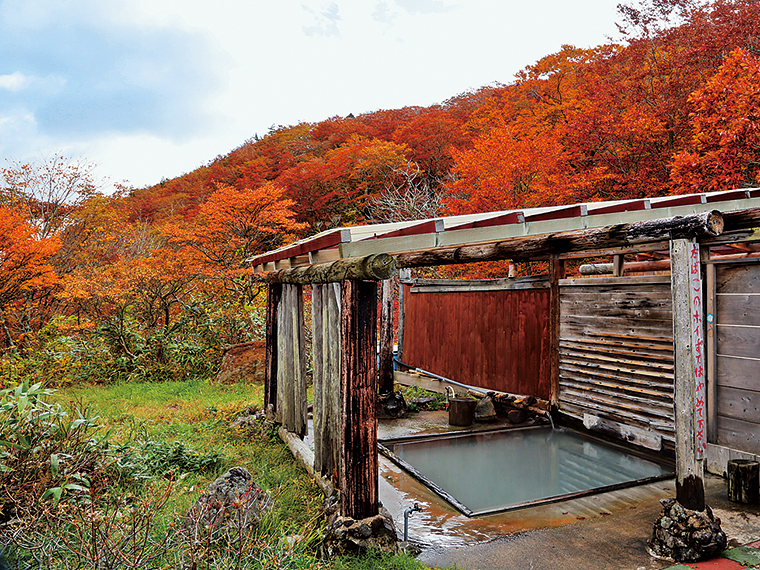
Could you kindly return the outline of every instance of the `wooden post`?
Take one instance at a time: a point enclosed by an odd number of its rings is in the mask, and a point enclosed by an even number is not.
[[[340,285],[335,283],[317,284],[312,286],[313,372],[313,386],[314,468],[317,473],[331,477],[333,484],[337,488],[340,457],[341,371],[340,354],[341,350],[340,337]]]
[[[387,394],[393,392],[394,388],[393,361],[393,326],[394,306],[393,283],[393,279],[388,279],[380,282],[381,295],[380,336],[380,343],[378,375],[379,394]]]
[[[675,420],[676,470],[676,499],[684,508],[700,511],[705,510],[704,487],[704,461],[699,437],[698,409],[704,410],[704,390],[700,400],[698,379],[694,377],[698,354],[705,354],[698,341],[695,343],[693,335],[696,305],[698,304],[700,319],[702,299],[695,299],[689,294],[692,288],[693,248],[693,243],[685,239],[677,239],[670,242],[671,278],[675,364],[674,410]],[[696,270],[701,271],[700,258],[696,257]]]
[[[266,352],[265,375],[265,392],[264,405],[265,411],[270,418],[273,418],[276,411],[277,391],[277,368],[278,356],[277,352],[278,340],[278,329],[277,324],[278,314],[278,310],[282,295],[282,284],[268,284],[266,323]]]
[[[553,407],[557,406],[559,399],[559,337],[560,315],[560,293],[559,280],[564,277],[564,260],[553,257],[550,261],[549,275],[550,281],[550,314],[549,323],[550,329],[549,333],[550,343],[550,379],[551,403]]]
[[[397,272],[399,277],[398,296],[398,355],[397,357],[399,361],[404,362],[403,349],[405,325],[405,316],[404,281],[411,278],[411,269],[401,269]]]
[[[376,332],[377,306],[377,282],[345,280],[342,284],[341,336],[342,340],[342,429],[340,481],[341,497],[341,516],[361,519],[378,514],[378,472],[376,403],[377,399]]]
[[[622,277],[624,272],[624,255],[617,254],[613,256],[613,277]]]
[[[758,486],[760,479],[760,465],[757,461],[737,459],[728,460],[727,468],[728,492],[728,499],[733,502],[748,504],[753,504],[758,502]]]
[[[303,437],[307,431],[307,396],[305,350],[302,285],[285,284],[278,313],[278,333],[277,338],[278,346],[276,419],[290,432]]]

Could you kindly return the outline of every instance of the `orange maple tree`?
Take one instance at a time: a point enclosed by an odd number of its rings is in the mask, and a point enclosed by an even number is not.
[[[20,300],[23,294],[33,289],[51,286],[57,284],[58,278],[51,264],[51,259],[59,249],[60,243],[56,237],[41,238],[18,211],[5,207],[0,207],[0,311],[4,316],[6,308]],[[3,317],[4,328],[10,344],[15,344]]]
[[[291,209],[293,202],[285,197],[285,190],[271,182],[254,189],[239,189],[228,186],[220,186],[187,220],[174,220],[163,225],[161,231],[168,237],[170,246],[176,249],[185,249],[194,272],[200,276],[221,282],[230,292],[249,297],[254,295],[248,275],[250,268],[247,261],[253,255],[277,248],[293,238],[303,226],[295,221]]]
[[[705,85],[694,92],[689,99],[695,108],[690,119],[693,132],[689,148],[674,156],[672,178],[678,191],[684,193],[724,190],[760,185],[760,61],[740,48],[732,51],[718,71]]]

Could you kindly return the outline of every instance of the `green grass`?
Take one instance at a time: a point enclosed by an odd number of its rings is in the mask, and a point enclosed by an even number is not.
[[[64,406],[76,406],[98,416],[102,433],[107,433],[112,442],[134,446],[138,461],[164,462],[174,446],[181,446],[183,453],[196,454],[187,461],[199,463],[210,454],[221,455],[223,460],[216,469],[203,471],[178,470],[168,476],[154,478],[147,488],[149,494],[168,493],[167,504],[156,519],[156,529],[166,531],[179,514],[185,513],[214,478],[231,466],[242,466],[250,471],[255,481],[272,495],[279,507],[264,522],[256,540],[260,541],[262,568],[332,568],[339,570],[371,568],[409,570],[427,568],[409,555],[384,555],[373,553],[363,556],[343,557],[328,563],[318,560],[316,552],[304,547],[289,549],[287,536],[309,535],[308,543],[313,545],[320,535],[320,508],[323,498],[315,483],[271,429],[261,422],[242,429],[234,429],[229,426],[242,412],[253,409],[260,410],[263,403],[263,386],[259,384],[222,385],[200,380],[179,382],[151,383],[130,383],[62,388],[52,396]],[[129,493],[134,496],[144,496],[147,492],[125,484],[122,489],[110,489],[110,494]],[[140,448],[139,441],[155,444],[147,451]],[[272,560],[264,555],[271,551]]]

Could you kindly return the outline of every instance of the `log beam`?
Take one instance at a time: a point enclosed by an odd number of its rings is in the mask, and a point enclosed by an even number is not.
[[[340,479],[341,499],[340,515],[358,520],[377,515],[379,511],[378,500],[378,459],[377,436],[377,368],[376,361],[377,317],[377,282],[347,280],[342,283],[341,302],[342,306],[341,321],[342,360],[341,451]]]
[[[388,254],[383,253],[363,257],[342,259],[332,262],[276,271],[254,276],[268,283],[287,283],[304,285],[318,283],[341,282],[345,280],[367,280],[376,281],[388,279],[392,276],[395,270],[394,258]]]
[[[620,247],[672,239],[687,239],[704,236],[717,236],[723,232],[724,223],[722,214],[718,210],[675,217],[602,227],[507,239],[503,241],[474,245],[444,247],[399,254],[396,258],[396,266],[401,267],[419,267],[510,259],[516,261],[533,260],[574,250],[589,250]],[[741,223],[747,223],[743,217]]]

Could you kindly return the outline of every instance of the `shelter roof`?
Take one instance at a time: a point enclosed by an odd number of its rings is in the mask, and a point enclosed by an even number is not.
[[[270,271],[380,253],[396,254],[440,247],[485,243],[523,236],[533,236],[692,214],[712,210],[724,212],[752,208],[760,208],[760,188],[640,199],[582,203],[571,205],[500,211],[389,223],[354,226],[332,229],[255,257],[250,260],[256,272]]]

